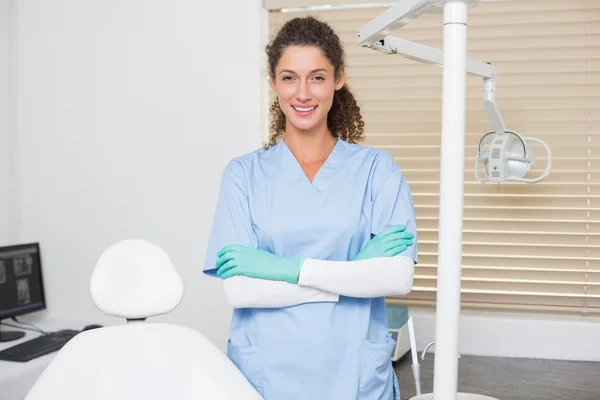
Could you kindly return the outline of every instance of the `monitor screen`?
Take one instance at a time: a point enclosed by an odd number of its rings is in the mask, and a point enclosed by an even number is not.
[[[45,301],[42,278],[41,267],[41,257],[38,243],[31,243],[29,244],[24,244],[0,247],[0,319],[18,316],[45,308]]]

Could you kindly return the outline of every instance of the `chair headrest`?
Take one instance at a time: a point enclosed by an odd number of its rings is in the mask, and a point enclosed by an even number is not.
[[[183,296],[183,284],[180,277],[167,253],[157,245],[141,239],[127,239],[116,243],[105,250],[101,255],[95,266],[91,279],[90,286],[91,297],[96,306],[105,314],[128,319],[142,319],[170,312],[178,306]]]

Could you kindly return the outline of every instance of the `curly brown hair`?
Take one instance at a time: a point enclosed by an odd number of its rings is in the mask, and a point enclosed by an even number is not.
[[[274,79],[276,67],[284,50],[290,46],[314,46],[320,48],[334,67],[335,80],[339,79],[341,71],[345,63],[345,56],[342,44],[338,36],[328,24],[312,16],[292,18],[284,24],[270,44],[265,47],[268,59],[269,76]],[[363,140],[364,125],[359,107],[347,84],[335,92],[332,106],[328,114],[327,125],[334,138],[340,138],[350,143],[357,143]],[[270,126],[270,139],[263,147],[267,148],[277,143],[282,137],[286,128],[286,119],[277,99],[270,106],[271,121]]]

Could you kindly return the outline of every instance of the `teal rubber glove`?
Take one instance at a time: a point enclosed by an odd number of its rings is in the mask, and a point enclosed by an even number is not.
[[[229,245],[220,250],[216,264],[217,270],[217,275],[223,279],[236,275],[242,275],[254,278],[277,281],[282,281],[297,284],[298,282],[300,270],[305,258],[288,258],[280,257],[266,251],[241,245]]]
[[[405,232],[405,225],[396,225],[386,229],[369,241],[363,249],[358,254],[353,260],[361,260],[382,257],[391,257],[401,253],[403,251],[409,246],[414,245],[414,234],[410,232]]]

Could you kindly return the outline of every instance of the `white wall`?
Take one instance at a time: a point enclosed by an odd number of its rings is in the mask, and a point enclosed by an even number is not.
[[[10,92],[9,85],[9,73],[10,29],[11,0],[0,0],[0,245],[8,244],[9,240],[9,164],[9,96]]]
[[[89,279],[96,259],[106,247],[123,238],[140,237],[162,245],[171,256],[185,283],[185,297],[178,309],[164,319],[197,328],[224,350],[231,312],[225,301],[219,281],[202,276],[201,269],[223,167],[232,157],[260,147],[263,124],[261,101],[264,75],[262,65],[262,1],[110,0],[91,2],[75,0],[30,0],[17,2],[18,60],[18,144],[17,148],[21,197],[17,237],[21,241],[39,241],[43,252],[44,274],[49,309],[42,317],[110,323],[94,306],[89,297]]]

